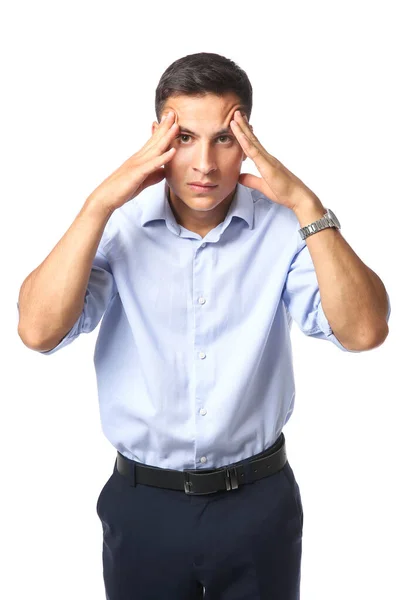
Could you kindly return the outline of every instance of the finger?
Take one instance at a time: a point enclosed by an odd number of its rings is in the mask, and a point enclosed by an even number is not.
[[[163,136],[156,140],[154,145],[149,149],[159,155],[162,151],[163,152],[168,149],[173,141],[179,130],[177,123],[172,123],[170,129],[165,132]]]
[[[276,165],[279,161],[270,156],[260,144],[256,144],[248,138],[244,131],[241,129],[238,123],[231,121],[231,127],[235,134],[242,148],[247,156],[252,159],[261,175],[266,180],[270,179],[276,169]]]
[[[148,157],[147,159],[143,159],[143,162],[135,167],[139,179],[143,181],[153,173],[161,168],[170,161],[174,157],[176,150],[175,148],[171,148],[167,151],[160,155],[156,155],[153,157]]]
[[[153,144],[154,141],[157,140],[164,135],[166,131],[168,131],[175,121],[175,114],[173,110],[163,115],[157,128],[148,140],[146,146]]]
[[[168,117],[166,117],[161,125],[161,121],[157,129],[142,149],[141,155],[147,155],[148,152],[154,152],[154,149],[158,154],[162,151],[164,151],[171,142],[171,141],[178,131],[179,127],[173,120],[172,114]]]
[[[260,144],[258,139],[253,132],[253,130],[249,123],[246,115],[242,115],[239,111],[235,111],[234,116],[234,123],[238,124],[242,130],[251,141],[255,144]]]
[[[159,126],[156,132],[155,131],[156,136],[157,134],[161,135],[166,131],[174,124],[175,124],[176,115],[174,111],[168,111],[170,112],[164,114],[161,119],[160,122]]]
[[[176,151],[177,150],[173,147],[168,150],[160,155],[156,155],[153,159],[146,162],[145,166],[146,174],[153,172],[156,169],[161,167],[169,162],[174,156]]]
[[[160,182],[161,181],[165,178],[165,174],[164,169],[160,168],[148,175],[148,176],[145,180],[142,185],[144,189]]]
[[[240,183],[246,187],[249,187],[257,190],[263,193],[264,193],[264,181],[262,178],[246,173],[241,173],[239,176],[239,183]]]
[[[233,131],[242,148],[245,152],[247,156],[248,156],[254,160],[255,155],[259,152],[259,149],[255,146],[241,127],[236,121],[231,121],[230,123],[232,131]]]
[[[176,132],[177,127],[177,123],[175,121],[176,116],[174,110],[164,114],[161,119],[159,126],[154,134],[151,139],[157,142],[161,139],[166,135],[170,135],[172,131]]]
[[[169,111],[163,114],[160,121],[160,124],[172,119],[170,118],[173,118],[175,121],[175,115],[176,117],[175,111],[171,110],[169,110]]]

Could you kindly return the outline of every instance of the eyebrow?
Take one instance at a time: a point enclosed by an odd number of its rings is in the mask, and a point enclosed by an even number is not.
[[[229,128],[223,128],[215,133],[212,137],[217,137],[221,135],[230,134],[232,135],[233,131]],[[192,131],[188,128],[182,125],[180,126],[180,130],[192,135],[196,136],[199,135]]]

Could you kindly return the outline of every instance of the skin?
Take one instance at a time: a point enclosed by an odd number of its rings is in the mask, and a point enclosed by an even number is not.
[[[169,201],[178,223],[204,237],[212,229],[224,220],[238,183],[260,191],[271,200],[295,212],[301,228],[324,216],[326,210],[319,197],[265,148],[254,133],[252,127],[244,116],[237,97],[227,94],[220,98],[211,94],[199,98],[181,96],[170,99],[163,110],[164,115],[170,107],[174,110],[177,134],[184,134],[179,125],[188,127],[197,134],[194,138],[186,138],[188,145],[184,145],[175,138],[176,150],[173,159],[164,166],[170,193]],[[363,263],[337,230],[333,228],[327,228],[305,239],[314,264],[325,314],[335,335],[344,346],[351,350],[371,349],[381,344],[388,335],[386,318],[388,307],[385,287],[377,275]],[[194,180],[205,180],[218,183],[219,187],[208,195],[202,195],[192,192],[185,183]],[[213,134],[222,127],[230,128],[236,139],[227,144],[214,139]],[[240,172],[241,164],[247,155],[258,168],[260,177]],[[153,133],[159,125],[153,122]]]
[[[164,166],[166,180],[169,187],[169,202],[177,223],[203,237],[224,220],[234,196],[239,178],[242,163],[247,157],[230,126],[235,110],[243,110],[239,98],[232,92],[221,97],[211,94],[200,97],[184,95],[169,98],[164,107],[161,117],[173,109],[178,127],[172,146],[176,148],[176,152],[172,160]],[[187,184],[193,181],[206,181],[219,185],[209,192],[201,193],[193,191]],[[215,133],[226,127],[230,132],[217,137]],[[153,121],[152,135],[160,124]],[[186,134],[184,127],[188,128],[197,135]]]

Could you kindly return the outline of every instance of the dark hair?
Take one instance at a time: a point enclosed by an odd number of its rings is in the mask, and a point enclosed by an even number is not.
[[[188,95],[200,97],[208,93],[212,93],[220,96],[233,91],[241,101],[241,109],[246,115],[249,120],[252,108],[252,86],[246,73],[233,61],[218,54],[203,52],[185,56],[172,63],[163,73],[158,84],[155,95],[155,109],[158,122],[168,98],[180,95]]]

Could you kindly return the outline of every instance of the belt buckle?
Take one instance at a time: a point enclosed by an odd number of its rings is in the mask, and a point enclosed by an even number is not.
[[[226,491],[230,491],[239,487],[238,483],[238,479],[236,467],[233,467],[225,469],[225,477]]]
[[[239,487],[236,467],[232,467],[224,469],[225,483],[225,488],[228,492]],[[193,482],[190,479],[190,474],[194,470],[183,470],[184,478],[184,490],[186,494],[191,495],[204,495],[214,493],[219,490],[215,490],[211,492],[196,492],[192,491]]]

